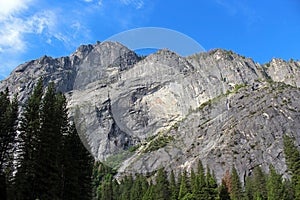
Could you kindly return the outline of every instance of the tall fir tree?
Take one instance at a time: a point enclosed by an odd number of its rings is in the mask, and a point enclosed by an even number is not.
[[[18,161],[18,166],[15,183],[16,191],[16,195],[15,199],[90,199],[92,188],[91,184],[92,166],[93,159],[82,143],[74,125],[71,126],[68,120],[68,112],[66,106],[66,99],[62,93],[56,93],[54,84],[50,83],[43,99],[43,89],[42,80],[40,80],[37,85],[25,108],[21,122]]]
[[[41,125],[40,138],[38,150],[39,152],[37,162],[38,160],[37,179],[37,184],[36,188],[37,192],[37,197],[41,199],[59,199],[61,195],[62,181],[60,174],[60,170],[62,163],[62,157],[61,159],[63,141],[61,131],[61,124],[60,107],[57,97],[55,89],[54,83],[50,83],[45,94],[42,102],[41,119]]]
[[[187,174],[186,170],[184,170],[181,176],[181,181],[180,188],[179,192],[178,197],[179,200],[183,199],[189,192],[189,180],[188,180],[189,178]]]
[[[197,166],[196,181],[196,185],[194,189],[193,194],[196,199],[205,199],[206,193],[205,189],[206,183],[206,179],[203,165],[201,160],[199,160]]]
[[[207,165],[206,178],[205,192],[208,198],[206,199],[216,199],[217,197],[217,193],[218,195],[217,191],[218,187],[217,189],[217,182],[215,178],[214,172],[210,170],[210,169]]]
[[[292,138],[286,135],[284,137],[284,152],[287,166],[291,174],[292,185],[293,185],[295,195],[295,199],[300,199],[300,153],[296,146],[295,146],[294,142]]]
[[[179,191],[178,189],[176,180],[175,175],[173,170],[171,170],[170,177],[170,191],[171,193],[170,200],[176,200],[178,199],[178,195]]]
[[[165,172],[164,168],[160,168],[157,173],[156,179],[155,180],[155,184],[153,189],[155,197],[155,199],[160,200],[165,200],[169,199],[170,193],[169,187],[169,183],[166,171]]]
[[[111,174],[107,174],[105,177],[105,179],[102,184],[101,195],[101,200],[113,200],[113,193],[112,180],[112,176]]]
[[[290,180],[286,179],[283,182],[283,194],[282,199],[285,200],[294,200],[295,198],[295,193],[292,182]]]
[[[138,174],[136,177],[131,190],[130,199],[142,199],[148,188],[148,184],[146,179],[142,174]]]
[[[6,88],[5,92],[0,92],[0,196],[5,200],[9,194],[6,194],[12,189],[13,169],[13,162],[14,158],[13,157],[15,140],[16,138],[18,118],[18,104],[16,96],[11,102],[9,96],[9,90]]]
[[[245,180],[245,191],[244,196],[245,200],[253,200],[253,184],[252,177],[248,176],[247,176]]]
[[[154,185],[151,183],[150,183],[147,190],[142,199],[143,200],[156,200],[154,192]]]
[[[121,194],[121,200],[129,200],[130,198],[130,192],[134,182],[133,179],[132,175],[128,175],[130,176],[125,176],[124,180],[122,181]]]
[[[242,186],[240,181],[239,176],[235,167],[233,165],[231,175],[230,181],[231,179],[231,194],[230,192],[231,199],[236,200],[238,200],[242,198]]]
[[[282,179],[281,175],[277,173],[273,165],[270,165],[269,168],[269,174],[267,180],[268,200],[281,200],[283,196],[283,190]]]
[[[264,172],[262,170],[260,166],[256,166],[253,171],[252,183],[254,199],[258,199],[263,200],[267,199],[267,193],[266,180],[266,176]]]
[[[197,187],[197,177],[195,173],[193,168],[191,168],[190,184],[191,188],[191,193],[194,194],[196,193],[198,188]]]
[[[92,193],[92,179],[91,181],[92,173],[92,169],[93,159],[89,152],[84,146],[81,141],[74,124],[70,124],[69,128],[64,125],[61,126],[63,132],[67,127],[67,132],[63,135],[63,139],[62,164],[61,169],[62,185],[61,189],[62,199],[68,200],[69,199],[91,199]],[[65,113],[63,118],[67,117]]]
[[[17,171],[15,179],[15,186],[16,190],[15,195],[16,199],[37,199],[36,193],[37,179],[37,171],[38,165],[37,161],[39,150],[40,131],[41,127],[41,121],[40,117],[41,113],[41,104],[43,93],[43,84],[42,79],[40,79],[34,89],[32,94],[29,98],[27,102],[21,117],[20,128],[20,133],[18,138],[19,142],[17,155],[18,155],[17,161],[18,165]]]

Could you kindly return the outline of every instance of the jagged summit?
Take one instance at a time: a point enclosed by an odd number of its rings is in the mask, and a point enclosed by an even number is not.
[[[19,65],[8,78],[0,82],[1,90],[8,87],[12,94],[17,94],[20,102],[25,103],[37,80],[42,76],[46,85],[51,81],[55,82],[58,90],[63,92],[67,95],[69,109],[75,120],[77,128],[87,138],[92,154],[97,158],[118,169],[119,173],[131,171],[144,173],[153,171],[162,166],[168,166],[175,170],[194,167],[199,158],[215,172],[219,181],[225,171],[235,165],[240,175],[248,175],[254,166],[261,164],[266,171],[268,164],[273,164],[277,170],[286,175],[283,152],[282,137],[286,133],[296,138],[296,143],[300,145],[300,105],[297,101],[300,97],[300,63],[293,61],[288,62],[274,58],[269,64],[261,65],[231,51],[218,49],[185,57],[164,49],[142,58],[122,44],[114,42],[98,42],[92,45],[82,45],[69,56],[54,58],[46,56]]]

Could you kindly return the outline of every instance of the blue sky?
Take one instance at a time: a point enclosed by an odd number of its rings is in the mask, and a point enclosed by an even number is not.
[[[39,58],[40,56],[47,55],[54,57],[69,55],[81,44],[95,43],[106,39],[113,35],[130,29],[142,27],[161,27],[175,30],[187,35],[197,41],[207,50],[218,48],[232,50],[244,56],[253,58],[256,62],[265,63],[275,57],[287,60],[291,58],[300,59],[300,0],[208,0],[127,0],[62,0],[58,1],[48,0],[0,0],[0,78],[6,77],[16,66],[26,61]]]

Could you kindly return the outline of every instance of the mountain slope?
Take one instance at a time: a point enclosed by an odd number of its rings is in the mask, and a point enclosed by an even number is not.
[[[288,134],[296,138],[296,143],[300,145],[299,124],[299,107],[300,63],[292,61],[288,62],[275,58],[269,63],[261,65],[252,60],[229,51],[218,49],[184,58],[166,49],[161,50],[143,59],[121,44],[112,42],[98,43],[94,45],[82,45],[71,56],[59,58],[44,57],[21,65],[14,70],[8,78],[0,83],[0,90],[8,86],[13,95],[19,93],[19,100],[24,103],[39,77],[43,76],[45,86],[51,81],[56,83],[57,89],[65,93],[79,133],[87,139],[86,144],[94,156],[110,165],[119,167],[119,172],[151,172],[163,165],[175,169],[194,167],[197,159],[201,159],[213,169],[220,180],[226,169],[230,169],[233,163],[242,177],[249,174],[254,166],[261,165],[266,171],[269,164],[273,164],[277,170],[286,175],[286,168],[282,151],[282,134]]]

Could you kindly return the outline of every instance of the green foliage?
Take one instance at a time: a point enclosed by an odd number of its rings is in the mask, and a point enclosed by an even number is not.
[[[266,199],[273,200],[281,200],[283,195],[283,188],[281,175],[278,174],[275,169],[273,165],[270,165],[269,168],[269,173],[268,177],[267,182],[268,198]]]
[[[112,167],[114,169],[118,169],[120,166],[122,162],[123,161],[127,158],[129,158],[132,154],[132,152],[130,151],[123,151],[119,153],[108,157],[105,161],[105,164]]]
[[[14,150],[14,146],[17,130],[18,106],[17,98],[16,97],[10,102],[9,95],[9,91],[7,88],[4,92],[0,92],[0,196],[4,199],[12,195],[11,191],[12,187],[13,172]]]
[[[113,193],[112,180],[112,176],[111,174],[107,174],[105,177],[105,179],[102,185],[101,192],[101,198],[99,199],[104,200],[113,200]]]
[[[235,167],[232,167],[231,178],[231,195],[230,193],[231,199],[236,200],[241,199],[242,197],[242,187],[239,176],[238,175],[237,171]]]
[[[35,199],[37,194],[35,186],[38,183],[37,178],[38,166],[39,144],[40,139],[41,115],[41,106],[43,91],[43,86],[42,79],[40,79],[34,89],[32,94],[29,98],[25,106],[24,111],[22,114],[20,123],[19,146],[19,155],[17,160],[19,168],[18,167],[15,179],[16,185],[16,198],[19,199],[26,197],[29,199]]]
[[[43,90],[42,79],[40,79],[28,101],[22,115],[21,122],[19,140],[18,168],[15,178],[15,199],[91,199],[91,174],[92,170],[91,165],[93,160],[89,153],[82,144],[74,125],[71,125],[68,120],[68,112],[66,108],[66,99],[62,93],[56,93],[54,84],[50,83],[43,98]]]
[[[94,182],[97,187],[98,195],[97,199],[130,200],[142,199],[143,200],[155,200],[159,199],[164,200],[208,200],[213,199],[224,200],[235,199],[256,200],[263,199],[274,200],[278,199],[289,200],[295,199],[292,183],[288,180],[283,180],[281,177],[271,165],[270,167],[269,174],[267,177],[260,167],[255,167],[251,176],[246,177],[245,183],[245,187],[243,188],[238,175],[236,168],[232,167],[231,174],[228,173],[228,179],[223,179],[219,187],[213,173],[208,166],[204,175],[204,169],[201,161],[199,161],[197,171],[191,170],[190,177],[187,171],[178,174],[178,178],[177,182],[174,172],[171,171],[168,178],[166,171],[162,168],[159,169],[156,174],[155,179],[140,174],[136,174],[134,179],[132,176],[125,176],[121,181],[112,181],[112,178],[115,173],[112,169],[102,164],[97,163],[96,167],[102,169],[93,175],[98,177],[96,182]]]
[[[209,100],[201,104],[199,108],[197,109],[199,110],[203,110],[203,108],[205,108],[207,106],[211,106],[212,102],[212,101],[210,98]]]
[[[282,199],[285,200],[294,200],[295,198],[295,193],[292,182],[289,180],[284,180],[282,184],[283,184],[283,194]]]
[[[187,173],[185,170],[184,171],[181,177],[181,181],[179,193],[178,198],[180,200],[184,198],[189,192],[188,180]]]
[[[262,170],[260,166],[256,166],[253,171],[253,177],[252,175],[253,180],[252,181],[253,193],[254,199],[263,199],[261,200],[267,199],[268,194],[267,196],[266,180],[266,176],[264,172]]]
[[[238,90],[247,86],[247,84],[236,84],[234,88],[234,91],[237,92]]]
[[[249,175],[247,178],[246,176],[245,185],[245,192],[244,194],[245,200],[253,200],[253,188],[252,179]]]
[[[165,200],[169,199],[170,194],[169,183],[166,171],[165,172],[164,168],[160,168],[157,173],[155,181],[156,183],[153,188],[154,195],[155,199]]]
[[[206,174],[206,184],[203,190],[204,190],[204,195],[206,199],[216,199],[218,195],[217,190],[217,182],[216,180],[213,171],[212,173],[210,169],[207,165]]]
[[[172,169],[170,176],[170,189],[171,195],[170,200],[177,200],[179,191],[177,185],[177,183],[175,177],[175,175]]]
[[[159,135],[159,136],[154,138],[148,145],[144,150],[144,152],[150,152],[155,151],[159,149],[164,147],[174,139],[172,136],[168,135]]]
[[[225,183],[224,182],[223,180],[220,186],[219,185],[218,199],[221,200],[228,200],[232,199],[230,197],[229,191],[228,193],[228,188],[227,188]]]
[[[284,137],[284,153],[286,158],[286,162],[290,173],[291,173],[291,177],[293,188],[295,192],[295,199],[300,199],[300,153],[294,143],[291,137],[290,137],[286,135]]]
[[[141,144],[137,144],[137,145],[132,146],[128,148],[128,151],[133,153],[134,152],[137,150],[141,147]]]

